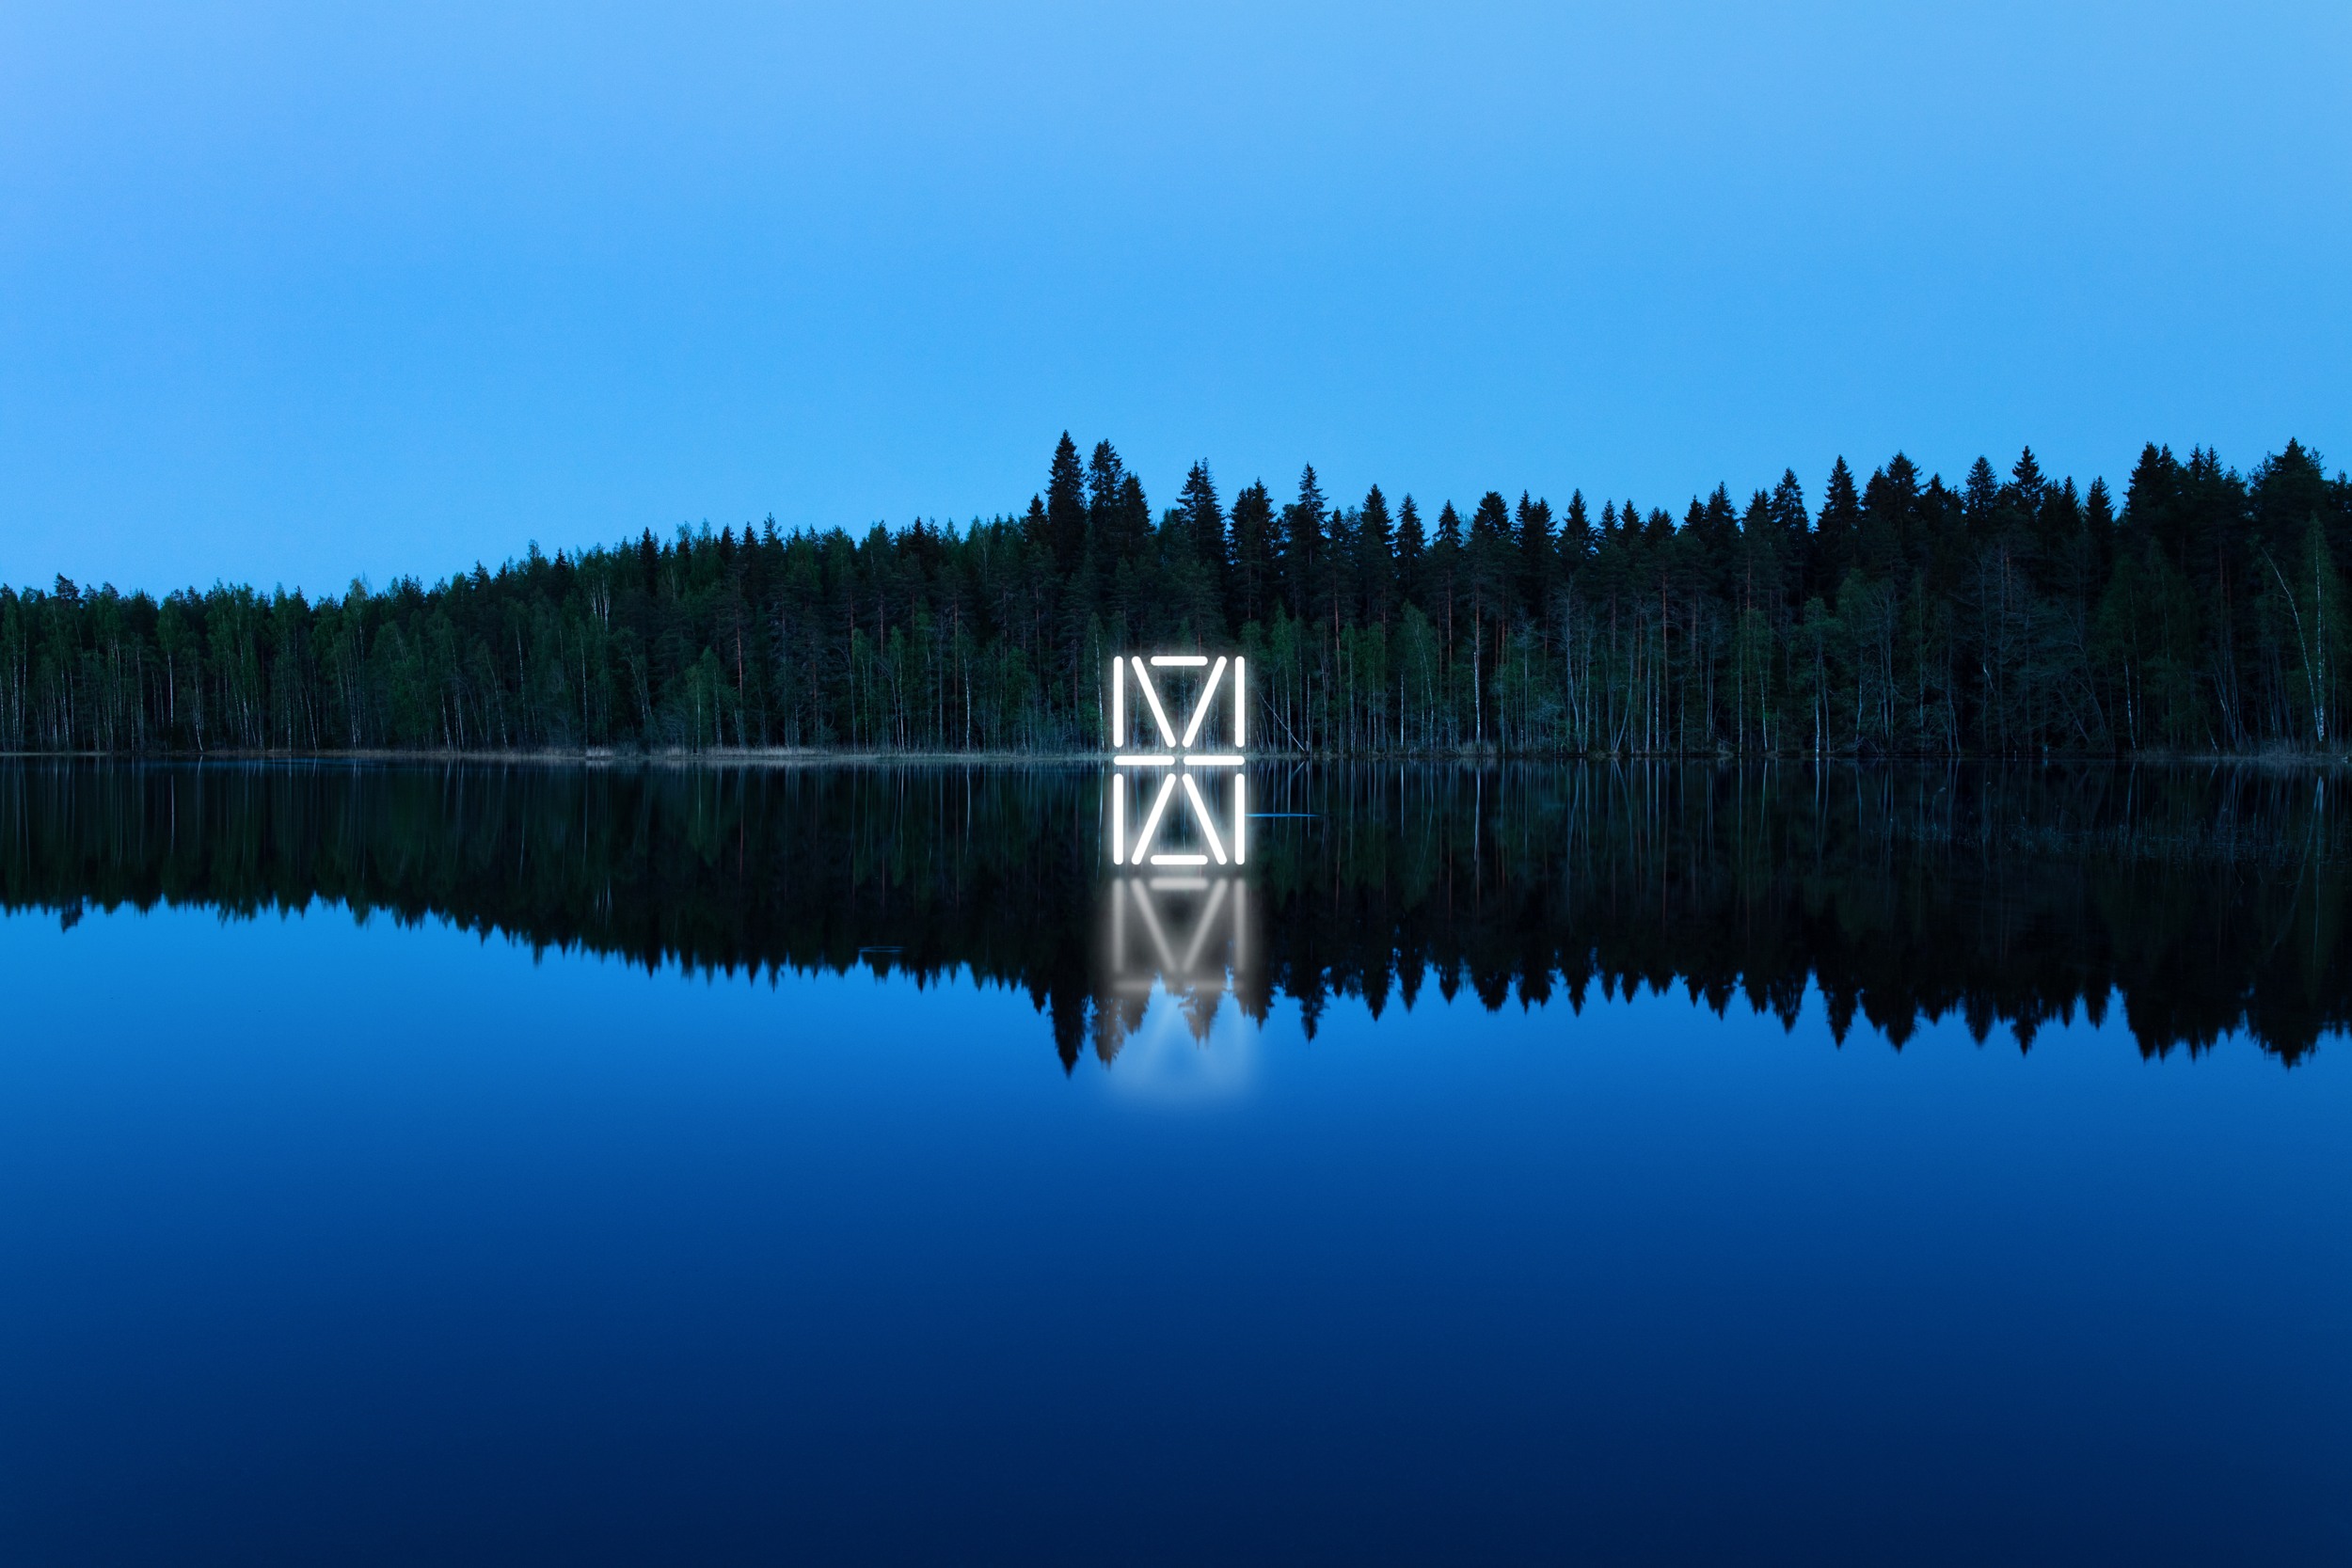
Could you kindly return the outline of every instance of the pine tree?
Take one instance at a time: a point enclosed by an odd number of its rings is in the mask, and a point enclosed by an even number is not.
[[[1232,559],[1225,530],[1225,518],[1209,468],[1204,462],[1196,462],[1188,472],[1179,498],[1178,511],[1183,517],[1191,549],[1206,570],[1221,600],[1229,595]]]
[[[1377,483],[1370,487],[1359,512],[1357,532],[1356,574],[1362,596],[1363,622],[1386,626],[1397,600],[1398,550],[1386,501]]]
[[[1516,574],[1509,507],[1501,493],[1490,490],[1483,496],[1470,519],[1468,531],[1466,568],[1467,585],[1474,600],[1473,613],[1482,620],[1502,615]]]
[[[1516,508],[1515,528],[1518,555],[1516,589],[1522,612],[1540,623],[1548,613],[1557,561],[1551,514],[1547,500],[1532,499],[1524,490]]]
[[[1427,557],[1422,610],[1443,627],[1444,648],[1454,647],[1454,611],[1464,571],[1464,531],[1460,516],[1450,499],[1442,505]]]
[[[1572,585],[1591,557],[1595,545],[1594,531],[1581,490],[1573,491],[1557,538],[1555,580],[1563,585]]]
[[[1066,430],[1062,435],[1052,458],[1044,503],[1045,530],[1056,569],[1066,575],[1074,570],[1085,551],[1089,520],[1085,481],[1074,443]]]
[[[2021,512],[2029,521],[2039,510],[2043,500],[2047,483],[2029,446],[2022,450],[2020,458],[2012,467],[2010,484],[2015,493],[2015,500]]]
[[[1395,581],[1398,603],[1426,604],[1426,592],[1423,582],[1426,550],[1425,537],[1417,504],[1408,493],[1400,503],[1396,531],[1396,560]]]
[[[1311,464],[1302,469],[1296,500],[1282,509],[1281,519],[1281,550],[1279,562],[1282,597],[1295,618],[1311,619],[1317,599],[1325,548],[1326,502]]]
[[[1151,530],[1150,512],[1138,479],[1127,469],[1108,440],[1098,442],[1088,467],[1088,523],[1089,541],[1101,553],[1104,564],[1137,562],[1143,557]]]
[[[1362,579],[1359,574],[1360,515],[1345,508],[1332,510],[1327,516],[1325,550],[1315,599],[1316,612],[1326,619],[1332,630],[1356,622],[1363,600]]]
[[[1235,624],[1258,623],[1269,618],[1277,601],[1278,573],[1276,529],[1270,495],[1261,480],[1238,492],[1231,515],[1234,597],[1231,605]]]
[[[1851,472],[1842,455],[1836,460],[1826,488],[1825,497],[1813,536],[1806,576],[1806,594],[1832,602],[1848,570],[1855,563],[1861,508]]]

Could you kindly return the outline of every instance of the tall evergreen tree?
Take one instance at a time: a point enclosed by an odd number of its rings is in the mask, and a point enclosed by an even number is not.
[[[1103,552],[1104,564],[1140,560],[1149,538],[1151,526],[1149,508],[1139,480],[1127,468],[1108,440],[1097,442],[1088,467],[1088,520],[1090,538]]]
[[[1268,491],[1262,481],[1253,483],[1237,494],[1231,514],[1232,543],[1234,565],[1235,612],[1244,625],[1269,619],[1279,599],[1279,577],[1275,515]]]
[[[1326,540],[1326,501],[1311,464],[1302,469],[1296,500],[1283,508],[1281,515],[1281,552],[1279,564],[1283,598],[1295,618],[1309,619],[1314,613]]]
[[[1075,445],[1066,430],[1059,439],[1051,461],[1043,507],[1048,539],[1056,570],[1065,574],[1074,570],[1086,547],[1089,526],[1089,513],[1085,479]]]
[[[1180,495],[1178,509],[1183,517],[1192,549],[1218,585],[1220,593],[1227,592],[1232,561],[1225,531],[1225,518],[1211,473],[1205,462],[1196,462],[1189,470]]]
[[[1465,540],[1462,519],[1451,500],[1443,503],[1435,528],[1423,577],[1423,596],[1421,607],[1425,614],[1444,626],[1444,647],[1454,647],[1454,615],[1464,575]]]
[[[1539,623],[1548,611],[1557,562],[1555,542],[1552,535],[1552,516],[1548,502],[1522,491],[1515,513],[1515,530],[1518,557],[1515,581],[1519,606],[1524,613]]]
[[[1595,545],[1593,527],[1581,488],[1572,492],[1557,541],[1558,564],[1554,579],[1563,584],[1572,584],[1591,557]]]
[[[1399,605],[1408,602],[1425,604],[1425,589],[1422,582],[1426,553],[1426,540],[1417,503],[1408,492],[1400,503],[1396,531],[1396,588]]]
[[[1397,550],[1393,529],[1384,496],[1377,483],[1370,487],[1358,515],[1356,574],[1362,596],[1362,616],[1365,623],[1386,626],[1397,601]]]
[[[1823,503],[1815,528],[1807,574],[1807,594],[1833,601],[1847,572],[1856,562],[1861,518],[1860,501],[1851,471],[1842,455],[1836,460],[1826,486]]]

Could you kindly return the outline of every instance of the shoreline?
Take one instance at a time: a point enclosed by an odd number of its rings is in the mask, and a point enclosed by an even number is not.
[[[1102,750],[1044,752],[838,750],[817,748],[599,749],[564,748],[409,750],[389,748],[130,752],[93,751],[0,751],[0,762],[101,762],[140,765],[297,763],[485,765],[600,768],[1049,768],[1110,766],[1114,753]],[[1342,753],[1263,752],[1248,760],[1264,764],[1451,767],[1559,767],[1634,764],[1733,767],[1766,765],[2078,767],[2241,768],[2290,772],[2352,769],[2352,753],[2139,752],[2106,754],[2060,753],[2026,756],[1912,754],[1877,756],[1802,753],[1673,752],[1538,754],[1466,748],[1450,752]]]

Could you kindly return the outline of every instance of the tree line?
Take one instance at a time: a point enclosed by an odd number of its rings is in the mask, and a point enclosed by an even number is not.
[[[104,587],[0,588],[0,750],[110,754],[763,749],[1055,752],[1103,746],[1106,659],[1137,647],[1236,650],[1251,659],[1256,744],[1301,754],[1941,756],[2344,751],[2347,620],[2338,563],[2352,550],[2352,483],[2295,440],[2242,475],[2209,450],[2144,449],[2118,502],[2103,480],[2051,479],[2027,449],[2003,476],[1980,457],[1955,486],[1898,453],[1861,481],[1840,457],[1814,505],[1793,470],[1740,504],[1723,485],[1674,514],[1629,499],[1486,495],[1429,515],[1411,495],[1334,504],[1309,466],[1286,500],[1256,482],[1225,499],[1203,463],[1159,513],[1108,441],[1085,459],[1065,433],[1025,514],[851,532],[759,524],[524,558],[426,585],[414,578],[326,598],[226,584],[153,595]]]
[[[2141,1053],[2200,1052],[2234,1034],[2292,1063],[2352,1022],[2352,807],[2328,772],[2253,767],[1671,762],[1402,766],[1343,762],[1260,768],[1251,791],[1271,811],[1251,849],[1248,958],[1226,990],[1178,998],[1203,1031],[1222,1005],[1259,1020],[1287,998],[1311,1035],[1337,998],[1381,1011],[1427,1000],[1581,1010],[1597,999],[1675,989],[1720,1015],[1739,1006],[1846,1042],[1858,1022],[1899,1049],[1928,1022],[1955,1017],[1980,1044],[2001,1026],[2024,1049],[2048,1025],[2120,1007]],[[650,970],[744,976],[871,970],[927,985],[959,977],[1023,989],[1044,1016],[1061,1061],[1115,1061],[1144,1004],[1107,944],[1102,770],[1093,767],[625,768],[251,762],[201,766],[41,761],[0,767],[0,911],[199,906],[241,917],[326,903],[364,919],[434,920],[545,948],[619,955]]]

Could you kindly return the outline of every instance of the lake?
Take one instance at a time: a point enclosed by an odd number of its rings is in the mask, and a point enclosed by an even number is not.
[[[0,780],[0,1557],[11,1563],[1025,1561],[2352,1561],[2352,832],[2340,782],[2309,772],[2145,768],[1251,767],[1246,866],[1113,867],[1097,768],[11,764]]]

